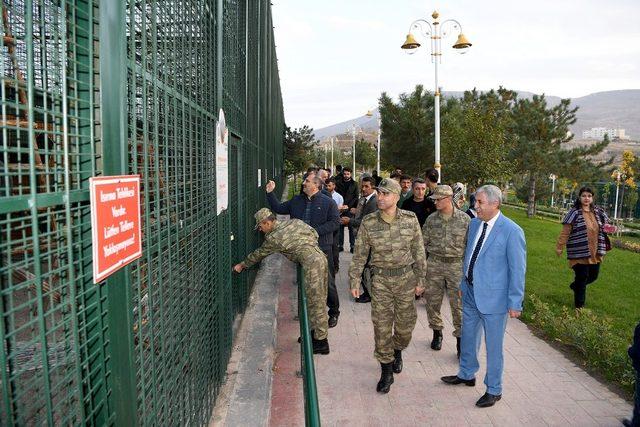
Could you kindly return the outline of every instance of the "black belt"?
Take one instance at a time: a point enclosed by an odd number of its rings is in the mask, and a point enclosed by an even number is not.
[[[450,263],[461,262],[463,259],[463,257],[443,257],[435,255],[429,253],[427,259],[430,259],[444,263]]]
[[[382,268],[374,266],[371,266],[371,269],[374,275],[379,275],[385,277],[396,277],[404,275],[408,272],[413,270],[413,264],[410,264],[403,267],[393,269],[391,268]]]

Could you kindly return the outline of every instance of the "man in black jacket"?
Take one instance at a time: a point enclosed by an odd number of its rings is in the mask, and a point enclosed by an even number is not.
[[[334,231],[340,226],[339,214],[337,206],[333,199],[321,193],[322,181],[313,173],[307,177],[303,184],[304,194],[294,196],[291,200],[281,203],[277,199],[273,193],[275,182],[270,180],[266,185],[267,199],[272,211],[279,214],[289,214],[291,218],[300,219],[315,229],[319,236],[318,241],[320,248],[327,257],[329,272],[327,303],[329,310],[329,318],[328,323],[330,328],[337,325],[339,313],[339,300],[335,282],[335,272],[332,251]]]
[[[623,425],[627,427],[640,427],[640,324],[639,322],[635,329],[633,344],[628,350],[628,354],[632,360],[633,366],[636,372],[635,394],[633,416],[631,420],[627,419],[622,420]]]
[[[344,167],[342,170],[343,177],[341,182],[336,181],[336,189],[343,197],[344,203],[350,209],[344,212],[342,216],[352,217],[350,210],[357,207],[358,200],[360,196],[358,186],[352,177],[352,172],[350,168]],[[340,229],[338,246],[340,251],[343,251],[344,237],[344,225],[340,225]],[[347,224],[349,235],[349,240],[352,253],[355,241],[355,236],[351,227]]]

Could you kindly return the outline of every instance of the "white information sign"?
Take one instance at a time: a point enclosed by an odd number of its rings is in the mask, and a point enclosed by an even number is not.
[[[220,108],[219,117],[216,127],[216,185],[217,207],[217,215],[228,208],[228,130],[226,126],[225,116],[223,110]]]

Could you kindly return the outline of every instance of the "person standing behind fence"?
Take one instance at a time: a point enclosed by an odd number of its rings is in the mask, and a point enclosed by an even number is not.
[[[329,308],[329,327],[331,328],[337,325],[339,314],[339,300],[335,282],[335,271],[332,252],[334,231],[339,227],[339,215],[337,206],[333,199],[319,192],[323,182],[316,175],[309,175],[303,184],[304,195],[296,195],[290,200],[280,204],[273,192],[276,183],[270,180],[266,185],[267,201],[274,212],[280,214],[288,214],[293,218],[300,219],[315,229],[318,234],[318,244],[327,257],[329,268],[327,304]]]
[[[606,254],[608,238],[604,231],[605,225],[610,221],[603,209],[594,204],[593,200],[594,192],[590,187],[582,187],[573,206],[562,220],[563,227],[557,241],[556,248],[556,255],[561,256],[565,245],[570,268],[574,271],[574,280],[569,286],[574,293],[574,308],[583,308],[586,302],[586,287],[597,279],[601,263]]]
[[[329,354],[330,350],[328,340],[328,321],[325,306],[327,295],[328,265],[326,257],[318,245],[318,234],[312,227],[297,219],[278,221],[273,213],[268,208],[261,208],[254,216],[256,223],[256,228],[265,234],[265,239],[261,247],[252,252],[241,262],[235,265],[233,269],[236,273],[240,273],[245,269],[251,267],[269,255],[275,253],[281,253],[290,260],[302,265],[304,277],[304,283],[308,304],[308,310],[312,332],[313,353],[318,354]]]
[[[435,201],[437,212],[428,217],[422,229],[423,238],[427,257],[427,272],[425,293],[426,307],[430,327],[433,331],[433,338],[430,345],[431,349],[439,351],[442,346],[444,323],[440,314],[444,294],[447,293],[452,315],[454,329],[453,334],[456,339],[457,356],[460,357],[460,342],[462,322],[462,304],[460,294],[460,283],[463,275],[462,266],[467,240],[468,227],[471,220],[468,215],[454,206],[452,188],[447,185],[439,185],[430,197]]]
[[[414,301],[414,295],[423,291],[426,264],[423,241],[419,225],[414,213],[398,209],[396,204],[400,195],[400,186],[394,179],[383,179],[377,189],[377,203],[379,210],[364,217],[359,229],[354,254],[349,271],[349,279],[352,297],[358,298],[362,273],[369,257],[373,276],[371,294],[372,299],[371,316],[374,327],[375,349],[374,355],[381,365],[381,377],[375,389],[381,393],[388,393],[394,380],[393,374],[402,372],[402,350],[409,345],[417,317]]]

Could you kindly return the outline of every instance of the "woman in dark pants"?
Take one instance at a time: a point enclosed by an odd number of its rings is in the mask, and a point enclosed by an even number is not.
[[[579,190],[579,195],[574,204],[562,221],[563,227],[557,242],[556,253],[560,257],[566,245],[568,264],[574,271],[575,277],[570,286],[574,293],[574,302],[575,308],[581,308],[585,305],[586,297],[586,287],[597,279],[601,263],[607,251],[606,238],[604,229],[609,220],[605,212],[593,203],[593,192],[589,187],[584,187]]]

